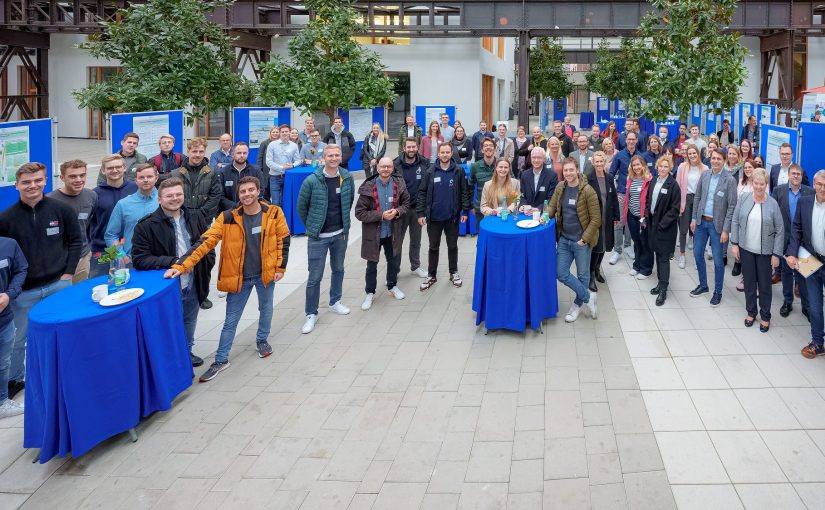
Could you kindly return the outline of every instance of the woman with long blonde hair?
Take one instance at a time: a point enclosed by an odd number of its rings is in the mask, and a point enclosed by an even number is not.
[[[552,164],[552,169],[556,172],[559,183],[563,180],[562,173],[562,162],[564,158],[561,148],[561,142],[557,137],[553,136],[547,140],[546,158],[548,163]]]
[[[652,253],[649,246],[647,229],[643,228],[647,193],[647,189],[651,179],[651,175],[644,158],[637,154],[630,159],[623,211],[623,216],[634,245],[635,256],[630,274],[640,280],[645,279],[651,275],[653,263]]]
[[[512,176],[510,161],[506,159],[499,159],[495,164],[495,176],[483,186],[480,206],[481,212],[486,216],[501,214],[502,202],[506,203],[507,209],[511,214],[515,212],[516,200],[520,194],[520,182]]]

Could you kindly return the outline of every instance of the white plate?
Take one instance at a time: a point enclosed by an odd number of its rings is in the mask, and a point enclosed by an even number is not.
[[[517,222],[516,224],[518,227],[527,229],[534,228],[540,225],[540,222],[536,220],[530,219],[525,219]]]
[[[128,288],[108,295],[99,301],[101,306],[115,306],[127,303],[143,295],[145,291],[141,288]]]

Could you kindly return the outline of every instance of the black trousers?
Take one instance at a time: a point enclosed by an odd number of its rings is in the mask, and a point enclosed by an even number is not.
[[[757,317],[757,299],[759,307],[759,314],[762,321],[771,321],[772,281],[771,255],[755,254],[739,247],[742,274],[744,278],[744,289],[746,305],[746,310],[749,316]]]
[[[401,257],[401,253],[393,254],[392,237],[390,236],[385,238],[380,239],[380,248],[383,248],[384,254],[387,261],[387,274],[386,283],[389,290],[397,285],[397,277],[400,269]],[[366,285],[365,290],[367,294],[375,293],[377,285],[377,271],[378,261],[367,261],[366,277],[365,275]]]
[[[480,224],[482,220],[483,220],[485,216],[481,213],[480,209],[477,209],[473,211],[476,219],[476,233],[480,232]]]
[[[669,284],[670,268],[670,257],[671,253],[667,253],[654,251],[656,267],[658,278],[658,286],[660,290],[667,290]]]
[[[648,228],[641,229],[640,217],[636,217],[628,211],[627,216],[627,229],[630,233],[634,248],[635,256],[632,266],[637,272],[646,275],[651,275],[653,267],[653,255],[648,238]]]
[[[595,272],[599,268],[604,257],[605,252],[592,252],[590,262],[590,271]]]
[[[459,229],[459,223],[451,220],[437,221],[427,223],[427,232],[429,241],[428,264],[428,275],[435,278],[439,261],[439,253],[442,233],[445,234],[448,253],[449,274],[457,273],[458,255],[458,248],[457,244]]]

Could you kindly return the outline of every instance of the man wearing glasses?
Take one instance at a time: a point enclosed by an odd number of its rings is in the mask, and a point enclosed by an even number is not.
[[[116,153],[102,158],[101,169],[107,181],[94,189],[97,196],[97,201],[90,222],[90,244],[92,253],[102,252],[106,247],[105,234],[108,223],[117,202],[123,198],[139,191],[134,181],[126,181],[124,177],[126,169],[123,158]],[[92,260],[90,266],[89,277],[94,278],[108,273],[108,264],[99,264],[96,260]]]
[[[326,146],[326,144],[320,140],[320,133],[317,129],[313,129],[310,133],[308,143],[304,143],[300,152],[300,158],[304,164],[309,165],[313,164],[315,162],[323,163],[323,151]]]

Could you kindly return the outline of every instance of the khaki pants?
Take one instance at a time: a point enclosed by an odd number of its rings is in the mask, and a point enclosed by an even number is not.
[[[72,279],[72,283],[75,284],[87,280],[89,276],[90,267],[91,251],[85,255],[86,256],[81,257],[78,263],[76,270]]]

